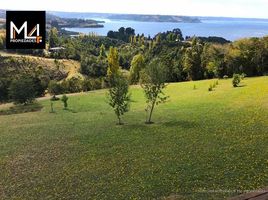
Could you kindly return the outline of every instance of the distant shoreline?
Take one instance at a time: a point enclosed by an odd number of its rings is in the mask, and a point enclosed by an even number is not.
[[[99,18],[99,19],[120,20],[126,20],[142,22],[165,22],[184,23],[201,23],[200,19],[197,17],[182,16],[170,15],[149,15],[129,14],[119,14],[99,13],[89,13],[69,12],[64,12],[50,11],[52,12],[47,12],[49,13],[56,16],[64,18],[69,18],[88,19]]]

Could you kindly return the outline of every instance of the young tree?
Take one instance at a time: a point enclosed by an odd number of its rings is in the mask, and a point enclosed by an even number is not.
[[[129,86],[127,80],[120,74],[113,76],[113,80],[112,87],[109,89],[108,94],[108,99],[109,105],[113,108],[116,115],[118,119],[118,125],[122,125],[121,116],[125,114],[124,113],[129,111],[130,97],[129,92],[128,94]]]
[[[239,84],[241,80],[241,78],[239,74],[234,74],[233,76],[233,80],[232,81],[233,87],[238,87]]]
[[[65,111],[68,107],[68,97],[64,94],[61,99],[61,101],[62,101],[64,105],[64,107]]]
[[[141,54],[137,54],[139,55],[134,56],[131,63],[130,72],[130,82],[134,84],[138,82],[140,77],[140,72],[143,68],[144,70],[145,64],[144,58]]]
[[[105,47],[103,43],[100,48],[100,52],[99,55],[98,60],[101,60],[106,59],[107,56],[106,55],[105,50],[106,52]]]
[[[33,80],[29,77],[20,77],[18,80],[14,79],[11,83],[9,90],[9,95],[16,105],[17,104],[25,104],[32,103],[35,98],[36,94],[35,87],[34,89],[34,84]]]
[[[160,104],[158,103],[163,103],[167,100],[168,96],[165,95],[163,91],[166,86],[165,82],[166,80],[166,73],[165,68],[159,59],[155,59],[151,61],[151,63],[142,71],[141,76],[141,86],[145,92],[145,96],[147,100],[147,106],[146,110],[147,114],[146,121],[147,124],[151,124],[152,122],[151,120],[153,111],[156,105]]]
[[[50,113],[54,113],[55,112],[54,109],[54,105],[52,100],[50,100],[50,109],[51,107]]]

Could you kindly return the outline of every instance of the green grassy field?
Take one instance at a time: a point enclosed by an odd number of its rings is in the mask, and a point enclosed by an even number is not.
[[[195,199],[223,199],[237,194],[241,191],[259,189],[268,186],[268,76],[259,78],[248,78],[242,81],[242,87],[233,88],[230,80],[220,80],[216,89],[212,92],[208,92],[208,87],[212,80],[170,84],[165,92],[170,96],[168,103],[157,106],[153,118],[154,124],[145,126],[145,100],[142,90],[138,87],[133,87],[131,91],[133,101],[131,107],[131,111],[124,116],[125,126],[115,126],[117,121],[111,108],[107,105],[105,95],[107,91],[103,90],[70,97],[69,103],[70,110],[63,110],[62,102],[55,102],[56,113],[50,114],[50,101],[41,101],[45,108],[38,112],[4,116],[0,116],[0,199],[132,199]],[[193,90],[194,83],[198,89]]]

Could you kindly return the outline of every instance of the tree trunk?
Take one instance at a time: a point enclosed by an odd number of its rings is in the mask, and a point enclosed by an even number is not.
[[[149,116],[147,123],[150,124],[153,122],[151,120],[153,111],[155,105],[155,101],[153,101],[152,105]]]
[[[122,125],[121,119],[119,115],[118,118],[118,125]]]

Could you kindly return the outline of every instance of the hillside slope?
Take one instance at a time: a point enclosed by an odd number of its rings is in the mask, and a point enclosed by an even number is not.
[[[213,92],[208,92],[208,87],[214,80],[170,84],[165,92],[171,97],[167,103],[157,106],[153,116],[154,125],[145,125],[145,101],[143,91],[138,87],[131,87],[132,98],[131,111],[124,116],[125,125],[121,126],[114,125],[117,121],[112,109],[107,105],[106,90],[100,90],[69,97],[69,110],[63,110],[62,101],[54,102],[55,114],[50,113],[50,100],[41,101],[44,108],[39,112],[20,114],[0,117],[0,199],[41,199],[45,197],[53,199],[164,199],[168,197],[180,199],[217,199],[221,200],[247,190],[254,190],[268,186],[268,103],[268,76],[257,78],[248,78],[242,81],[241,87],[233,88],[230,80],[220,80],[219,84]]]
[[[83,78],[79,71],[80,71],[80,64],[79,62],[74,60],[60,59],[55,60],[55,59],[46,58],[28,55],[24,55],[12,53],[8,53],[3,51],[0,51],[0,58],[5,59],[14,58],[19,62],[23,61],[21,60],[25,60],[30,63],[28,64],[31,65],[35,65],[35,67],[40,67],[45,70],[50,71],[51,71],[52,75],[58,73],[62,73],[62,76],[59,77],[59,79],[67,78],[68,79],[75,76],[75,77],[79,77]],[[2,72],[7,66],[0,63],[1,67],[0,74],[2,69]],[[11,65],[14,69],[18,67],[17,65]],[[10,64],[8,67],[11,68]]]

